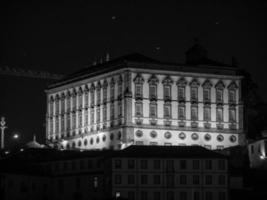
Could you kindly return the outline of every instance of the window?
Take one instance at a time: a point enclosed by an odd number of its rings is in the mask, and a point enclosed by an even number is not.
[[[150,85],[149,88],[149,93],[150,99],[156,99],[157,95],[157,91],[155,90],[157,90],[157,86],[155,85]]]
[[[207,191],[205,194],[205,200],[213,200],[213,193],[211,191]]]
[[[65,111],[65,101],[64,97],[62,97],[61,102],[61,113],[63,114]]]
[[[221,89],[217,89],[216,92],[216,102],[220,102],[219,103],[223,102],[223,90]]]
[[[129,191],[128,194],[128,199],[131,200],[135,200],[135,191]]]
[[[225,170],[225,160],[219,160],[218,163],[218,169],[221,170]]]
[[[107,121],[107,107],[105,104],[103,107],[103,122]]]
[[[161,193],[159,191],[155,191],[154,193],[153,191],[153,200],[160,200],[161,198]]]
[[[200,192],[198,191],[194,191],[193,196],[193,200],[200,200]]]
[[[147,175],[141,175],[141,184],[147,184]]]
[[[210,170],[212,169],[212,160],[205,160],[205,169]]]
[[[236,113],[235,108],[231,108],[229,111],[229,121],[231,122],[235,122],[236,120]]]
[[[110,88],[110,97],[111,101],[114,100],[115,92],[114,84],[112,84]]]
[[[181,120],[185,119],[185,106],[183,106],[179,105],[178,110],[178,118]]]
[[[164,99],[167,100],[171,99],[171,86],[169,85],[165,85],[164,88]]]
[[[88,105],[88,92],[86,92],[85,95],[85,106],[87,109]]]
[[[179,101],[184,100],[185,100],[185,87],[178,87],[178,99]]]
[[[122,102],[120,101],[118,101],[118,116],[121,117],[122,115]]]
[[[180,175],[180,184],[185,185],[183,184],[187,184],[187,179],[186,175]]]
[[[86,110],[85,109],[84,114],[85,114],[84,125],[87,126],[88,124],[88,111]]]
[[[148,165],[147,167],[147,160],[141,160],[141,169],[147,169]]]
[[[222,191],[219,191],[218,195],[218,199],[221,200],[225,200],[226,198],[226,193]]]
[[[186,169],[186,160],[180,160],[180,169]]]
[[[153,168],[157,170],[160,169],[161,165],[160,166],[161,162],[160,160],[154,160],[153,163]]]
[[[217,120],[218,122],[222,122],[223,120],[223,109],[221,108],[217,108],[216,112],[217,110],[216,114]]]
[[[134,169],[135,167],[135,160],[128,160],[128,169]]]
[[[142,116],[143,114],[143,105],[141,100],[139,103],[139,101],[135,103],[135,111],[136,111],[135,115],[138,116]]]
[[[120,169],[122,166],[121,160],[115,160],[115,169]]]
[[[128,200],[135,200],[135,191],[129,191],[128,194]]]
[[[191,120],[195,121],[198,120],[198,107],[194,106],[192,106],[191,109]]]
[[[203,91],[203,101],[205,102],[209,102],[210,100],[210,89],[208,88],[204,88]]]
[[[135,84],[135,96],[138,97],[142,97],[142,85],[140,84]]]
[[[205,184],[207,185],[211,185],[212,183],[212,175],[206,175],[205,178]]]
[[[229,103],[235,103],[236,99],[235,101],[236,98],[235,97],[236,93],[235,90],[229,90]]]
[[[198,100],[198,88],[196,87],[192,87],[191,90],[191,100],[196,101]]]
[[[115,116],[114,109],[114,103],[111,103],[110,106],[110,119],[113,120],[114,120],[114,114]]]
[[[255,146],[251,145],[250,150],[251,150],[251,154],[254,154],[254,147]]]
[[[76,113],[73,113],[72,118],[72,128],[75,129],[76,127]]]
[[[93,184],[94,188],[97,188],[98,186],[98,177],[94,177],[93,180]]]
[[[115,184],[121,184],[121,175],[115,175]]]
[[[174,187],[174,176],[172,175],[167,175],[166,179],[167,178],[166,182],[167,180],[167,187]]]
[[[168,191],[167,194],[167,200],[174,200],[174,192],[172,191]]]
[[[198,160],[193,160],[193,169],[200,169],[200,161]]]
[[[206,106],[204,108],[204,121],[210,121],[211,119],[211,108]]]
[[[164,104],[164,117],[167,118],[171,118],[171,104]]]
[[[82,111],[79,111],[79,119],[78,117],[79,123],[79,127],[81,128],[83,123],[82,118]]]
[[[83,104],[83,94],[84,93],[80,92],[78,98],[78,104],[79,106],[77,107],[82,108]]]
[[[221,185],[225,185],[226,181],[226,179],[224,175],[219,175],[218,180],[218,184]]]
[[[67,96],[67,111],[70,111],[71,105],[71,101],[70,96]]]
[[[91,89],[91,94],[90,92],[91,98],[91,106],[94,106],[95,104],[95,98],[94,93],[94,89]]]
[[[198,175],[193,175],[193,184],[198,185],[200,184],[200,176]]]
[[[187,200],[187,192],[185,191],[181,191],[180,194],[180,200]]]
[[[133,175],[128,175],[128,184],[135,184],[135,176]]]
[[[155,103],[152,104],[151,102],[150,107],[150,118],[156,118],[157,116],[157,104]]]
[[[91,115],[90,117],[91,125],[95,124],[94,123],[94,109],[91,109]]]
[[[153,177],[153,182],[155,185],[159,185],[161,183],[161,179],[159,174],[155,175]]]
[[[141,200],[147,200],[148,199],[148,195],[146,191],[141,191]]]
[[[174,161],[172,160],[167,160],[166,165],[167,172],[168,171],[173,171],[174,169]]]
[[[101,89],[99,87],[97,90],[97,104],[100,104],[101,100]]]

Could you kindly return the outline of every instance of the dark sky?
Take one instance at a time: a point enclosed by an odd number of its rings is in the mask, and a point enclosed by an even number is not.
[[[264,99],[267,100],[267,81],[265,73],[267,64],[267,30],[266,26],[267,14],[267,1],[262,0],[244,1],[246,0],[227,1],[223,0],[197,1],[184,0],[174,1],[93,1],[64,1],[67,3],[51,3],[36,1],[32,3],[11,3],[1,5],[1,57],[0,64],[21,67],[28,69],[46,70],[57,73],[70,73],[103,57],[108,51],[112,58],[134,52],[138,52],[156,59],[180,63],[184,61],[184,52],[192,45],[195,37],[199,38],[201,44],[207,48],[210,57],[226,63],[231,63],[231,57],[236,56],[240,67],[250,72],[257,83]],[[38,90],[37,84],[32,84],[32,89]],[[42,95],[44,87],[40,87]]]

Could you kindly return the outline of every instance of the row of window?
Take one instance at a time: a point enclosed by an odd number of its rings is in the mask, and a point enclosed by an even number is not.
[[[158,115],[158,111],[157,106],[158,108],[157,102],[150,102],[149,107],[149,117],[152,118],[157,118]],[[163,106],[163,115],[165,119],[171,119],[172,117],[172,105],[169,103],[165,103]],[[191,120],[196,121],[200,120],[199,119],[199,108],[197,104],[193,105],[191,105]],[[179,104],[178,107],[178,119],[181,120],[185,120],[186,118],[186,108],[185,104]],[[142,117],[143,115],[143,102],[141,101],[136,101],[135,106],[135,113],[136,117]],[[206,121],[211,121],[211,107],[209,106],[204,106],[203,111],[203,120]],[[221,106],[217,106],[216,109],[216,121],[218,122],[222,122],[224,121],[223,112],[223,107]],[[236,108],[234,107],[230,107],[229,110],[229,122],[236,122]]]
[[[151,199],[156,200],[173,200],[177,199],[182,200],[211,200],[215,199],[222,200],[226,200],[227,198],[227,193],[224,191],[219,191],[217,192],[213,191],[209,191],[201,192],[196,190],[194,191],[186,191],[181,190],[181,191],[175,193],[174,191],[167,191],[165,196],[159,191],[153,191],[152,193],[147,191],[141,190],[137,197],[137,195],[136,191],[128,191],[128,200],[147,200]],[[119,191],[116,191],[115,194],[116,198],[121,196]]]
[[[179,160],[179,162],[178,163],[173,160],[166,160],[166,164],[165,161],[161,160],[152,160],[153,163],[151,167],[155,170],[159,170],[163,169],[163,164],[165,164],[164,169],[172,171],[173,170],[177,167],[182,170],[189,170],[187,169],[199,170],[201,167],[200,162],[201,164],[200,160]],[[123,164],[122,160],[120,159],[116,159],[114,163],[114,168],[117,169],[121,169],[126,167],[131,170],[131,169],[135,169],[137,167],[137,163],[141,170],[142,169],[146,170],[151,168],[148,167],[149,161],[144,159],[139,162],[135,160],[127,160],[127,163],[124,163],[124,165],[128,165],[127,166],[123,166]],[[204,164],[204,169],[209,170],[217,169],[220,170],[225,170],[226,168],[226,164],[225,160],[222,159],[216,160],[216,167],[215,165],[215,161],[213,160],[205,160]],[[178,164],[179,166],[176,165]]]
[[[159,82],[155,75],[152,75],[148,81],[149,85],[149,98],[152,100],[156,100],[158,95],[157,92],[158,92],[157,87],[158,82]],[[170,77],[166,77],[163,82],[163,97],[165,101],[167,100],[168,101],[172,99],[172,93],[171,95],[172,88],[172,84],[173,82]],[[177,88],[178,98],[177,96],[178,101],[185,101],[186,89],[187,81],[183,78],[181,78],[177,83]],[[200,84],[196,79],[193,79],[190,84],[190,100],[193,101],[198,101],[199,99],[198,91]],[[135,79],[135,96],[137,99],[143,97],[143,79],[141,75],[139,74],[138,73]],[[211,91],[212,85],[210,81],[206,80],[203,84],[202,86],[203,90],[203,101],[206,103],[210,103],[211,99]],[[225,86],[223,82],[221,80],[215,85],[216,91],[216,102],[218,103],[222,103],[224,98],[223,95]],[[229,84],[228,89],[228,102],[231,103],[236,103],[236,91],[238,87],[237,86],[235,82],[234,81]]]
[[[150,134],[149,134],[151,138],[156,138],[158,137],[158,133],[155,130],[151,131]],[[143,131],[139,130],[138,129],[135,133],[135,135],[139,138],[143,137]],[[197,133],[192,133],[191,135],[191,139],[194,140],[198,140],[199,138],[199,134]],[[170,139],[172,137],[172,133],[168,131],[164,133],[164,136],[166,139]],[[208,133],[204,135],[204,140],[209,141],[212,139],[212,135]],[[186,139],[186,134],[184,132],[180,132],[178,135],[179,138],[183,140]],[[224,141],[224,136],[220,134],[216,136],[217,141],[222,142]],[[229,141],[235,143],[237,139],[236,136],[232,135],[229,137]]]
[[[204,178],[204,182],[201,181],[201,176],[197,174],[191,175],[184,175],[174,176],[173,174],[164,176],[159,174],[149,175],[145,174],[141,174],[137,179],[136,175],[131,174],[127,175],[127,179],[123,179],[122,175],[116,173],[114,182],[118,185],[121,184],[125,185],[127,183],[128,185],[139,184],[138,181],[139,180],[141,185],[145,185],[150,184],[159,185],[166,184],[167,187],[173,187],[178,184],[183,185],[191,184],[196,185],[204,184],[207,185],[217,184],[218,185],[225,185],[226,183],[226,176],[221,174],[216,177],[214,176],[216,175],[205,175]],[[149,182],[149,180],[150,176],[151,178]],[[124,180],[124,182],[121,181]]]

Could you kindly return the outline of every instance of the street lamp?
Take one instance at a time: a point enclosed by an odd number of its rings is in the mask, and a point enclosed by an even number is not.
[[[1,131],[1,149],[4,149],[4,132],[7,127],[6,124],[5,117],[1,117],[0,125]]]

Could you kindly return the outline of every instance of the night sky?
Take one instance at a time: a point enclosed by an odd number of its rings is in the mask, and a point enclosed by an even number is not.
[[[1,57],[0,64],[28,69],[42,70],[62,74],[70,73],[101,59],[108,53],[114,58],[128,53],[137,52],[159,60],[182,63],[185,57],[184,52],[194,44],[194,38],[198,38],[200,42],[208,51],[210,58],[231,64],[232,55],[236,57],[240,67],[250,72],[259,87],[259,91],[262,95],[263,99],[267,100],[267,81],[265,73],[267,64],[267,30],[266,26],[267,14],[267,1],[256,0],[252,1],[221,1],[217,0],[205,1],[192,1],[186,0],[170,1],[95,1],[71,1],[64,3],[49,3],[37,1],[33,3],[15,3],[1,4]],[[25,112],[26,103],[31,111],[31,100],[23,101],[17,101],[19,108],[15,110],[10,104],[9,99],[16,97],[16,92],[8,93],[1,98],[2,104],[11,107],[3,112],[13,123],[9,130],[22,129],[27,130],[28,138],[31,133],[37,130],[39,135],[44,134],[44,127],[40,125],[44,123],[45,98],[44,92],[47,82],[35,84],[37,80],[32,79],[32,83],[28,83],[27,91],[35,91],[39,99],[44,98],[39,104],[40,110],[36,109],[34,114],[27,112],[21,117],[17,117],[17,113]],[[7,82],[12,87],[26,89],[19,85],[12,85],[13,77],[2,83],[1,88]],[[44,119],[32,124],[30,119]],[[21,121],[18,125],[15,121]]]

